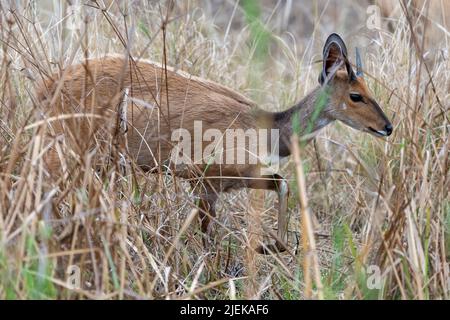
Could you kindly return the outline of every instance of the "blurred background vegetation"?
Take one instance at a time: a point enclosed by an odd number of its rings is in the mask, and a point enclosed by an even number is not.
[[[130,51],[135,57],[161,62],[165,46],[168,64],[176,68],[226,85],[253,99],[265,110],[283,110],[297,102],[315,87],[321,66],[322,46],[329,33],[336,32],[345,38],[352,61],[355,46],[361,47],[366,79],[377,100],[394,124],[394,133],[388,140],[380,140],[338,124],[325,129],[302,153],[310,208],[313,216],[322,287],[313,289],[313,298],[350,299],[447,299],[450,294],[449,107],[449,3],[443,0],[415,1],[284,0],[90,1],[24,0],[0,3],[1,67],[0,142],[0,299],[94,299],[182,298],[205,299],[305,299],[299,204],[293,164],[289,162],[281,169],[291,180],[289,240],[292,253],[272,257],[253,255],[248,249],[250,210],[260,211],[265,224],[275,227],[275,196],[269,193],[257,194],[244,190],[221,196],[214,228],[214,246],[203,248],[196,221],[183,228],[194,206],[190,189],[183,181],[143,173],[131,163],[124,176],[115,166],[99,173],[88,167],[80,168],[83,183],[74,188],[71,177],[60,186],[48,186],[42,167],[41,150],[38,129],[23,130],[25,126],[39,121],[42,111],[36,101],[35,88],[45,77],[85,58]],[[372,4],[380,16],[380,24],[374,27],[367,22],[373,17]],[[374,271],[380,270],[380,282],[374,287],[368,286]],[[81,282],[74,288],[70,281],[79,275]],[[67,152],[68,161],[76,156]]]

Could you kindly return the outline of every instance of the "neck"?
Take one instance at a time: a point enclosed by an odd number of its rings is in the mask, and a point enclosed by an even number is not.
[[[291,155],[290,146],[291,137],[294,132],[300,135],[301,140],[308,142],[314,138],[318,131],[330,123],[334,120],[330,113],[333,108],[331,103],[322,87],[317,87],[298,103],[285,111],[272,113],[268,112],[263,112],[259,118],[264,119],[265,127],[279,130],[279,148],[278,152],[280,157],[285,157]]]

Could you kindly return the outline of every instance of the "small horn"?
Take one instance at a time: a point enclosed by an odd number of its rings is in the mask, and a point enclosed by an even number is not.
[[[356,52],[356,63],[357,71],[356,73],[357,77],[362,77],[363,75],[362,67],[362,63],[360,54],[359,49],[358,47],[355,48]]]

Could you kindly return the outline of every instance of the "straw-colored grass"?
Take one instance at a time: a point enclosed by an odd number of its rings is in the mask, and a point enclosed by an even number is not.
[[[313,298],[358,299],[448,299],[450,294],[450,204],[449,117],[450,85],[449,32],[445,25],[433,25],[432,32],[442,32],[439,42],[422,42],[424,31],[406,0],[398,16],[377,30],[366,29],[366,2],[340,1],[268,1],[243,1],[240,6],[234,1],[83,1],[82,9],[67,10],[68,2],[23,0],[18,8],[0,7],[0,234],[0,299],[138,299],[142,298],[175,299],[292,299]],[[76,164],[77,169],[53,183],[47,178],[42,157],[47,147],[43,140],[44,126],[39,125],[44,111],[36,98],[36,88],[47,76],[87,57],[98,57],[110,53],[127,54],[162,62],[165,51],[168,65],[231,87],[253,99],[264,109],[279,110],[292,105],[317,85],[323,41],[330,32],[338,32],[347,40],[350,53],[356,45],[362,47],[366,78],[378,101],[394,124],[394,133],[387,139],[378,139],[337,123],[328,127],[308,146],[297,150],[294,156],[281,170],[291,183],[289,238],[290,253],[261,257],[248,248],[260,239],[257,220],[276,229],[276,204],[274,194],[247,190],[221,195],[217,205],[218,217],[213,221],[213,241],[205,249],[197,218],[196,201],[188,184],[169,176],[144,173],[132,162],[120,160],[119,151],[112,148],[78,155],[68,149],[62,150],[66,164]]]

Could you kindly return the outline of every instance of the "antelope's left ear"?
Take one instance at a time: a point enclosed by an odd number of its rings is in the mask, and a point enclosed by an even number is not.
[[[356,77],[350,64],[348,60],[347,53],[347,49],[345,44],[341,37],[337,34],[333,32],[327,39],[324,46],[323,53],[323,65],[322,72],[319,77],[319,81],[322,86],[327,80],[327,82],[333,78],[338,69],[345,68],[348,73],[349,79],[351,81],[357,78]]]

